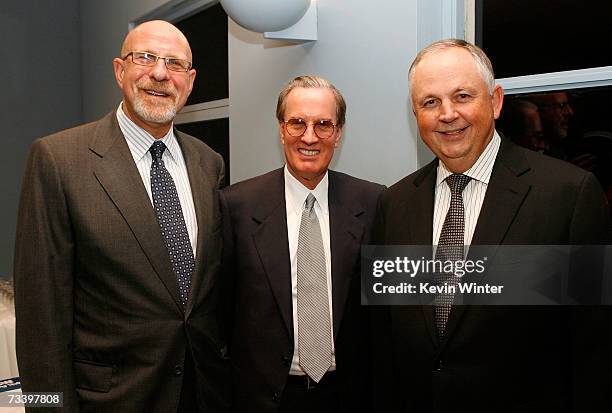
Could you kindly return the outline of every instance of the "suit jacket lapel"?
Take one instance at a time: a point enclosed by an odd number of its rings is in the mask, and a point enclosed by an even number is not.
[[[355,274],[355,269],[359,268],[360,250],[365,228],[357,217],[364,212],[363,206],[355,199],[354,195],[347,192],[351,189],[345,187],[333,171],[329,171],[328,205],[329,211],[331,263],[333,319],[334,340],[337,338],[351,284],[360,282],[360,274]]]
[[[175,134],[180,145],[186,165],[195,209],[198,228],[197,244],[195,258],[195,265],[188,303],[185,311],[187,318],[195,304],[194,300],[204,298],[212,286],[213,277],[204,278],[210,257],[205,251],[210,251],[211,236],[214,230],[213,225],[214,191],[217,186],[217,182],[212,182],[209,175],[203,170],[204,166],[198,150],[194,147],[192,143],[181,136],[180,132],[175,130]],[[193,295],[196,291],[200,292],[197,297]]]
[[[289,336],[293,337],[292,291],[291,284],[291,268],[289,252],[283,169],[281,168],[270,175],[270,182],[266,186],[269,190],[263,194],[257,208],[252,214],[252,219],[259,225],[252,235],[254,242],[271,289],[286,327]]]
[[[503,243],[504,239],[528,193],[531,187],[527,179],[523,179],[525,174],[529,171],[529,164],[520,150],[513,144],[502,138],[502,143],[494,166],[472,240],[472,245],[499,245]],[[466,310],[466,306],[453,306],[450,314],[446,329],[446,338],[450,337],[459,324],[461,318]]]
[[[473,245],[499,245],[503,243],[504,238],[527,195],[531,187],[528,179],[523,179],[530,168],[525,157],[518,147],[503,139],[496,163],[495,163],[472,241]]]
[[[157,274],[174,300],[178,310],[182,312],[182,305],[179,297],[178,284],[171,265],[167,249],[163,240],[159,226],[149,198],[126,142],[119,128],[114,111],[100,121],[96,131],[96,135],[89,149],[101,158],[94,164],[94,174],[116,206],[126,221]]]

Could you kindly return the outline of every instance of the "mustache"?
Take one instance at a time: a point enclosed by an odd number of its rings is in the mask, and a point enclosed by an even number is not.
[[[162,93],[173,96],[176,96],[177,94],[176,88],[168,81],[164,81],[160,82],[143,79],[143,80],[137,82],[136,85],[139,89],[151,90],[160,93]]]

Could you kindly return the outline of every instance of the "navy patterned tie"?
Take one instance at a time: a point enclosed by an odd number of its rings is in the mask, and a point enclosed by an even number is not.
[[[150,148],[153,160],[150,173],[153,203],[160,227],[169,255],[172,266],[178,281],[179,291],[182,303],[185,307],[188,299],[192,273],[195,267],[193,252],[175,184],[163,161],[162,156],[166,148],[165,143],[156,140]]]
[[[443,261],[451,261],[455,262],[464,260],[464,236],[465,228],[464,206],[462,194],[463,191],[471,179],[469,176],[461,174],[453,174],[445,178],[451,192],[451,199],[450,206],[443,224],[436,252],[436,260]],[[438,333],[441,338],[444,334],[454,297],[453,293],[438,293],[435,298],[435,319]],[[456,285],[457,279],[454,273],[450,272],[436,275],[436,283],[439,285]]]

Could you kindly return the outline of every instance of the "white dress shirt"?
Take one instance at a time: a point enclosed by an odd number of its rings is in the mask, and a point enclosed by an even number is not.
[[[501,144],[501,139],[495,130],[493,137],[473,166],[463,173],[472,178],[463,191],[463,197],[465,216],[465,220],[464,245],[469,246],[471,243],[482,205],[484,200],[494,164]],[[445,180],[451,173],[441,160],[438,164],[435,197],[433,225],[433,244],[437,246],[445,218],[450,207],[451,192],[449,187]]]
[[[193,199],[185,161],[179,144],[174,134],[174,129],[172,125],[167,135],[160,140],[167,146],[162,157],[165,166],[174,181],[177,191],[193,252],[195,259],[198,229]],[[152,206],[153,204],[150,177],[150,173],[152,162],[152,157],[149,151],[156,139],[126,116],[122,109],[122,104],[120,104],[116,114],[119,126],[125,138],[150,200]]]
[[[306,375],[299,363],[299,357],[297,301],[297,253],[300,223],[302,214],[307,196],[311,193],[316,198],[314,209],[320,224],[325,255],[331,335],[332,339],[332,364],[329,370],[333,371],[336,367],[333,337],[333,317],[332,294],[330,232],[329,222],[328,191],[329,183],[327,171],[324,177],[314,190],[309,190],[290,173],[285,165],[284,171],[285,191],[285,199],[287,219],[288,239],[291,267],[292,304],[293,314],[294,346],[294,352],[290,371],[291,375]]]

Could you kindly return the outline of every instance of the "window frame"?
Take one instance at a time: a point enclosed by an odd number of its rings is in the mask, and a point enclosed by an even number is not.
[[[612,85],[612,66],[590,68],[520,76],[503,78],[497,78],[496,81],[504,90],[505,94],[520,94],[561,90],[598,87]],[[476,4],[476,0],[464,0],[464,7],[465,15],[463,20],[465,24],[464,28],[465,40],[472,43],[476,42],[476,26],[478,19],[482,18],[477,10]]]
[[[171,22],[176,22],[187,18],[219,3],[219,0],[172,0],[159,7],[148,12],[143,15],[136,18],[128,23],[128,30],[130,31],[139,24],[146,21],[159,19]],[[216,119],[229,118],[229,108],[230,102],[229,97],[227,98],[184,106],[179,112],[173,121],[175,125]]]

